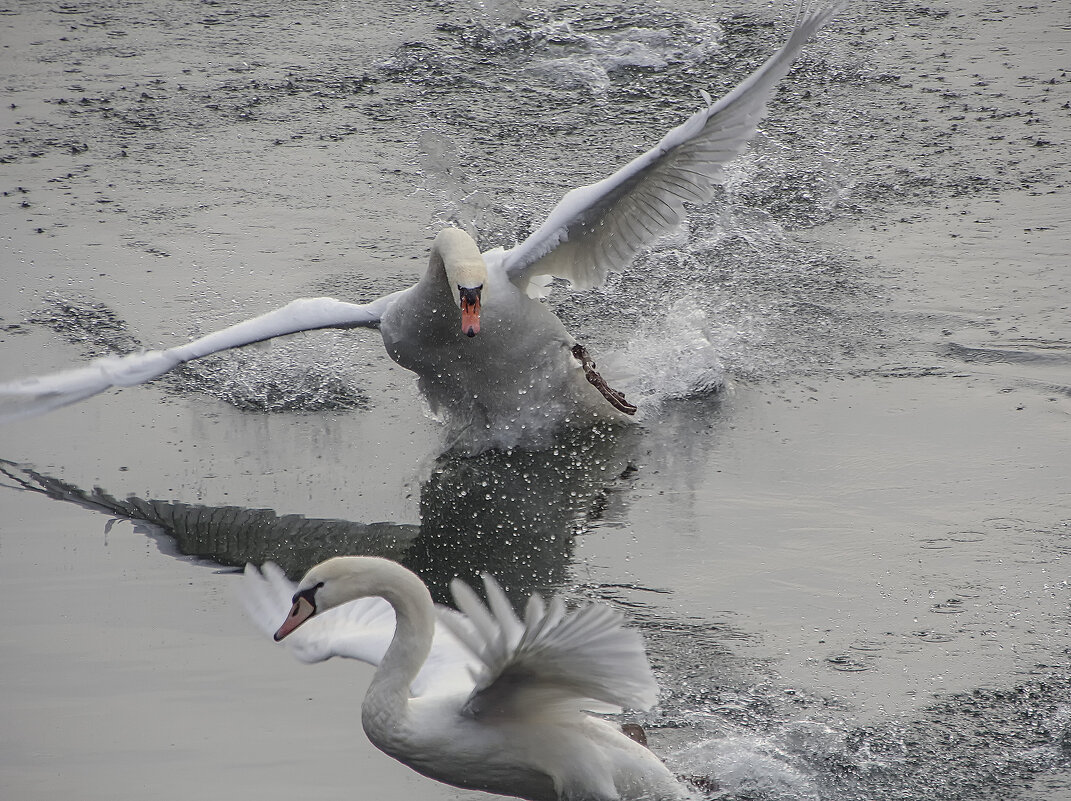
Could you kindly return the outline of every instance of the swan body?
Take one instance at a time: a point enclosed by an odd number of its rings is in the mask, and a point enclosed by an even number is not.
[[[686,799],[688,792],[654,754],[613,725],[584,711],[611,712],[626,707],[649,708],[658,695],[639,633],[623,628],[620,614],[598,603],[568,613],[559,597],[546,604],[534,594],[521,621],[499,586],[485,575],[489,607],[466,585],[456,579],[451,588],[460,612],[435,606],[422,580],[399,564],[377,557],[336,557],[313,567],[295,587],[272,565],[246,568],[242,596],[252,617],[267,632],[281,622],[274,637],[287,643],[298,657],[312,662],[338,655],[352,657],[378,666],[362,705],[362,725],[370,741],[384,752],[430,778],[456,786],[542,801]]]
[[[595,365],[557,317],[534,297],[554,276],[582,289],[601,284],[610,270],[625,267],[634,255],[677,227],[686,217],[686,206],[709,203],[726,164],[741,152],[755,133],[775,85],[787,72],[805,44],[839,9],[836,3],[804,13],[785,45],[727,95],[701,109],[665,135],[658,144],[600,182],[570,190],[535,231],[515,247],[481,253],[472,238],[460,229],[443,229],[432,244],[428,270],[414,286],[362,305],[326,298],[298,299],[279,309],[173,348],[99,359],[82,368],[0,384],[0,420],[33,415],[87,398],[111,387],[141,384],[191,359],[292,333],[325,328],[379,328],[389,357],[418,376],[418,384],[434,410],[455,419],[461,426],[503,434],[506,445],[564,426],[583,426],[599,420],[627,421],[636,410],[597,373]]]
[[[379,326],[386,351],[395,362],[417,374],[420,389],[436,414],[454,418],[454,422],[503,433],[515,428],[518,437],[552,429],[559,423],[586,425],[603,420],[619,422],[628,419],[625,412],[611,404],[587,378],[582,364],[571,352],[577,344],[558,317],[507,277],[503,269],[494,269],[495,261],[480,254],[475,242],[462,230],[447,228],[435,238],[429,270],[414,287],[402,293],[382,315]],[[457,291],[453,289],[464,284],[438,263],[441,252],[456,257],[465,249],[479,264],[468,272],[468,283],[479,290],[481,301],[477,336],[458,323]]]

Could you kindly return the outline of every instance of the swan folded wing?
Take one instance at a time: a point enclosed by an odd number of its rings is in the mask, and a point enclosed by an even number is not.
[[[720,100],[700,110],[664,136],[657,145],[602,181],[569,191],[535,232],[501,257],[501,265],[516,283],[544,273],[569,280],[578,289],[602,284],[609,270],[624,268],[639,251],[675,229],[685,219],[685,204],[701,205],[711,201],[726,164],[742,152],[755,133],[776,83],[786,74],[804,45],[842,6],[835,4],[809,11],[797,25],[786,44],[751,75]]]
[[[517,618],[500,587],[488,576],[483,576],[490,606],[485,606],[468,586],[457,580],[450,585],[458,607],[465,615],[442,620],[478,660],[474,690],[465,705],[466,712],[476,718],[521,719],[542,712],[583,709],[596,712],[619,712],[623,707],[647,709],[657,700],[657,689],[639,633],[623,627],[623,615],[605,605],[593,604],[568,613],[562,599],[557,597],[547,604],[536,594],[529,601],[523,623]]]
[[[328,328],[376,327],[384,311],[398,292],[368,304],[352,304],[328,298],[309,298],[296,300],[279,309],[204,336],[174,348],[98,358],[86,366],[42,376],[30,377],[0,384],[0,422],[37,415],[90,397],[113,387],[130,386],[147,382],[186,362],[228,349],[236,348],[291,333]]]

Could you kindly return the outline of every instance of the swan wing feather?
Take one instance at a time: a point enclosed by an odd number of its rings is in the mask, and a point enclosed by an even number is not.
[[[512,281],[520,284],[539,275],[551,275],[569,280],[577,289],[601,285],[610,269],[624,268],[639,251],[675,229],[686,217],[686,204],[701,205],[711,201],[726,165],[743,151],[756,132],[776,83],[786,74],[808,40],[841,9],[841,2],[809,10],[801,19],[783,47],[725,96],[701,109],[665,135],[659,143],[604,180],[571,190],[562,198],[539,228],[520,244],[500,255],[500,264]]]
[[[317,614],[288,635],[283,643],[297,659],[309,663],[319,662],[335,657],[350,658],[375,666],[379,665],[395,633],[395,612],[387,601],[378,597],[364,597]],[[269,562],[259,567],[247,563],[238,591],[238,597],[254,625],[268,636],[272,636],[289,612],[297,585],[288,579],[276,564]],[[414,697],[460,688],[471,689],[475,660],[449,629],[437,625],[431,650],[422,668],[410,685]],[[453,610],[439,609],[440,615]]]
[[[619,711],[623,707],[647,709],[657,700],[657,686],[650,669],[640,633],[624,627],[622,614],[603,604],[593,604],[568,612],[562,599],[556,596],[548,604],[536,595],[528,602],[523,625],[517,618],[498,584],[489,576],[483,576],[490,605],[485,605],[468,585],[456,579],[450,587],[461,614],[442,620],[476,659],[475,687],[465,706],[466,713],[477,718],[522,718],[543,712],[552,714],[557,710]]]
[[[329,298],[304,298],[295,300],[278,309],[209,334],[182,345],[164,350],[151,350],[121,356],[111,355],[95,359],[86,366],[40,376],[29,377],[0,384],[0,422],[34,416],[90,397],[113,387],[131,386],[147,382],[186,362],[225,350],[241,347],[296,332],[332,328],[377,327],[383,313],[399,293],[394,293],[367,304],[353,304]]]
[[[395,619],[392,607],[382,598],[362,598],[326,611],[313,617],[286,638],[283,643],[300,660],[308,663],[323,661],[336,656],[355,659],[373,665],[378,665],[394,633]],[[238,592],[239,598],[253,623],[265,634],[272,635],[289,613],[297,585],[289,580],[277,565],[268,561],[260,569],[247,563]]]

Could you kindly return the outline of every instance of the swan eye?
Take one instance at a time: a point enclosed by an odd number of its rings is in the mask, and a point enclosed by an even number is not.
[[[316,607],[315,592],[324,586],[324,582],[321,581],[312,587],[306,589],[295,593],[292,599],[293,606],[291,612],[291,616],[297,615],[298,610],[298,601],[304,599],[315,611]]]

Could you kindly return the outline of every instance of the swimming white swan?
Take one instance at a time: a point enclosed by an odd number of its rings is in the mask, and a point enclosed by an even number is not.
[[[622,615],[605,605],[592,604],[568,613],[559,596],[546,603],[533,594],[521,622],[497,582],[485,575],[488,608],[465,583],[455,580],[450,587],[460,612],[435,606],[425,584],[405,567],[380,557],[335,557],[312,568],[295,587],[272,565],[246,568],[242,596],[252,618],[267,632],[281,622],[273,637],[289,644],[296,655],[309,662],[342,655],[378,665],[362,705],[362,724],[374,746],[426,776],[459,787],[542,801],[686,799],[691,795],[653,753],[608,722],[585,712],[617,712],[623,707],[646,709],[656,701],[657,691],[639,633],[622,627]]]
[[[722,99],[699,110],[649,150],[599,183],[570,190],[529,238],[509,250],[495,249],[482,254],[470,236],[459,229],[446,228],[434,240],[427,272],[414,286],[361,305],[327,298],[299,299],[268,313],[170,349],[99,358],[82,368],[0,384],[0,420],[29,416],[84,399],[115,386],[129,386],[146,382],[181,364],[217,352],[292,333],[325,328],[378,328],[390,358],[418,375],[420,388],[435,410],[458,416],[463,423],[493,430],[553,430],[562,425],[585,425],[600,419],[627,420],[636,409],[602,379],[589,356],[552,312],[529,294],[556,276],[579,288],[600,285],[609,270],[624,267],[639,250],[676,228],[685,217],[685,205],[709,202],[725,165],[742,151],[755,132],[775,84],[786,74],[804,45],[838,8],[836,4],[807,12],[798,23],[785,45]]]

